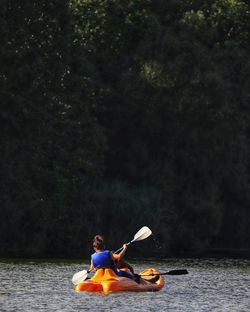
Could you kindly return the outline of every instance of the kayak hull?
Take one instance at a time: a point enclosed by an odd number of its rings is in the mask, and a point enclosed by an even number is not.
[[[148,275],[141,279],[139,284],[133,280],[125,277],[120,277],[116,275],[112,269],[107,268],[105,269],[99,269],[92,278],[89,279],[76,285],[75,290],[78,292],[83,291],[94,292],[98,292],[107,294],[108,293],[128,291],[138,292],[153,291],[158,291],[163,288],[164,284],[164,280],[163,276],[159,276],[159,277],[156,281],[152,282],[148,281],[160,272],[152,268],[147,269],[139,273],[139,275]]]

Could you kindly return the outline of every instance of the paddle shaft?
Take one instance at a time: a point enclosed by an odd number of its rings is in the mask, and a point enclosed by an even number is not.
[[[181,269],[179,270],[172,270],[167,272],[161,273],[155,273],[143,275],[140,275],[141,277],[146,276],[151,276],[166,275],[181,275],[188,274],[188,271],[185,269]]]
[[[121,250],[122,252],[123,247],[120,248],[116,251],[114,252],[115,254],[120,252]],[[135,240],[133,240],[127,243],[126,242],[126,246],[128,246]]]

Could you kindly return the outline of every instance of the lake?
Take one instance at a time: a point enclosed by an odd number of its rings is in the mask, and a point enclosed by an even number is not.
[[[165,276],[165,286],[161,291],[144,293],[121,293],[106,295],[83,293],[75,293],[71,279],[73,274],[88,267],[88,263],[79,261],[53,260],[42,261],[34,260],[20,260],[0,259],[0,311],[21,311],[25,312],[34,311],[130,311],[183,311],[188,312],[233,311],[250,311],[250,260],[216,259],[169,259],[159,262],[146,261],[148,262],[132,261],[135,271],[139,272],[148,267],[154,267],[163,272],[175,269],[187,269],[190,274],[177,276]]]

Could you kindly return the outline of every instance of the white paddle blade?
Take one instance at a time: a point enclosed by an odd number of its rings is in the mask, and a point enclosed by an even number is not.
[[[152,233],[152,232],[147,226],[143,226],[134,236],[134,237],[133,241],[137,241],[145,239],[151,235]]]
[[[87,277],[88,273],[87,270],[83,270],[83,271],[78,272],[73,275],[72,279],[72,283],[75,285],[79,284],[79,283],[84,281]]]

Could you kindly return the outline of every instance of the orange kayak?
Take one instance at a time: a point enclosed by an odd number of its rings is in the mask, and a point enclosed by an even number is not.
[[[163,276],[154,276],[160,272],[152,268],[147,269],[139,273],[139,275],[148,275],[141,278],[140,283],[136,283],[134,280],[124,277],[120,277],[116,275],[112,269],[106,268],[104,269],[98,269],[93,277],[80,283],[76,285],[75,290],[77,291],[100,292],[105,294],[114,292],[131,291],[137,292],[154,291],[159,291],[164,285],[164,280]]]

